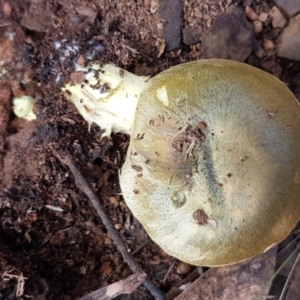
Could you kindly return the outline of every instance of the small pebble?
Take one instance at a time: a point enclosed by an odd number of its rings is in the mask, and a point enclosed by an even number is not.
[[[254,51],[255,55],[260,59],[262,59],[264,56],[264,52],[262,48],[263,47],[259,47],[258,49]]]
[[[263,48],[265,51],[265,52],[269,53],[267,52],[272,52],[274,49],[274,43],[270,40],[266,39],[268,40],[265,40],[263,44]]]
[[[102,276],[108,276],[113,272],[113,268],[110,261],[104,261],[101,266],[100,268],[100,272]]]
[[[83,6],[76,7],[76,10],[80,15],[88,17],[95,18],[96,14],[95,10],[93,8],[82,5]]]
[[[11,14],[11,9],[12,11],[10,4],[8,2],[4,2],[3,7],[3,11],[6,16],[10,16]]]
[[[116,197],[113,196],[109,198],[110,204],[114,205],[115,207],[118,206],[119,203]]]
[[[259,19],[258,20],[263,23],[265,23],[267,21],[268,17],[268,13],[263,12],[259,15]]]
[[[104,244],[107,245],[111,245],[112,244],[112,240],[108,237],[107,236],[104,240]]]
[[[282,74],[282,69],[281,67],[275,59],[274,58],[269,60],[264,61],[260,64],[261,68],[275,76],[275,77],[280,78],[281,72]]]
[[[250,19],[252,21],[258,20],[258,16],[250,6],[246,6],[245,9],[245,13],[248,19]]]
[[[120,228],[121,230],[122,226],[120,223],[118,223],[114,225],[115,229],[119,230]]]
[[[287,21],[279,9],[275,6],[270,10],[269,15],[272,20],[272,24],[273,28],[282,28],[286,26]]]
[[[85,75],[83,71],[76,71],[72,73],[71,72],[70,77],[71,81],[76,84],[80,84],[84,81],[85,77]]]
[[[192,266],[184,262],[180,262],[176,268],[175,272],[180,275],[184,275],[190,273],[190,272],[192,268]]]
[[[263,25],[261,21],[257,20],[256,19],[253,23],[253,27],[255,34],[259,34],[262,30],[263,29]]]
[[[78,65],[82,67],[86,66],[85,65],[85,59],[83,55],[80,55],[77,60]]]

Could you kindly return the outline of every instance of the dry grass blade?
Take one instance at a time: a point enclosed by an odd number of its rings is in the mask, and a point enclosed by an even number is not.
[[[290,272],[287,279],[280,297],[279,300],[295,300],[300,299],[299,283],[300,281],[300,252],[299,252],[296,259]],[[300,245],[297,247],[298,251],[300,250]]]
[[[300,245],[296,247],[296,248],[282,264],[277,270],[271,278],[262,288],[260,292],[255,298],[254,300],[256,300],[261,299],[258,297],[261,297],[264,293],[266,290],[274,280],[280,273],[284,268],[290,260],[300,249]],[[286,299],[288,298],[283,298],[280,300]],[[285,291],[283,290],[281,294]],[[297,259],[298,261],[298,256]]]

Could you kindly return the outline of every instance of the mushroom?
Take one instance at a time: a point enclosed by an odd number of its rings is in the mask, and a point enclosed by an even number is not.
[[[232,264],[248,259],[264,251],[283,240],[300,220],[300,107],[296,99],[283,83],[274,77],[258,69],[239,62],[212,59],[186,63],[171,68],[150,79],[134,75],[109,64],[102,68],[95,64],[88,68],[79,68],[85,75],[86,81],[81,85],[68,85],[63,89],[68,99],[76,105],[79,111],[89,123],[95,122],[109,135],[111,129],[131,134],[131,138],[126,160],[120,172],[120,184],[123,196],[135,217],[139,219],[151,238],[169,254],[187,263],[204,266],[216,266]]]

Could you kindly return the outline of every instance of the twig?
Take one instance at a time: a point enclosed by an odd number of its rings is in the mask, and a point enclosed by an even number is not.
[[[131,254],[132,255],[136,254],[138,252],[147,245],[150,241],[151,240],[148,240],[141,245],[136,248]]]
[[[149,240],[147,241],[141,245],[132,252],[131,251],[131,256],[133,256],[145,246],[151,241]],[[106,279],[107,282],[118,270],[119,269],[115,269]],[[119,268],[123,266],[124,265],[124,261],[119,267]]]
[[[2,23],[4,24],[0,24],[0,28],[4,27],[9,26],[12,24],[10,23]]]
[[[16,297],[21,297],[24,293],[25,279],[29,279],[25,277],[24,277],[22,272],[21,271],[21,275],[15,275],[7,273],[5,273],[1,274],[1,277],[16,278],[17,278],[17,283],[16,292]]]
[[[24,292],[25,282],[23,275],[23,273],[20,274],[22,275],[18,278],[16,290],[16,297],[18,298],[22,296],[23,296]]]
[[[89,198],[101,219],[103,223],[117,247],[121,254],[124,260],[130,268],[134,273],[143,273],[143,272],[140,266],[132,257],[128,252],[125,245],[111,221],[104,211],[103,206],[96,195],[92,190],[87,182],[69,155],[66,155],[63,159],[53,148],[52,150],[54,155],[60,160],[62,164],[66,164],[69,168],[73,174],[75,178],[75,182],[78,188]],[[147,278],[143,284],[149,291],[153,295],[155,299],[160,300],[164,300],[165,298],[164,294],[157,288],[149,278]]]
[[[29,278],[23,277],[23,276],[22,272],[21,275],[16,275],[5,273],[1,274],[2,277],[15,278],[20,279],[20,278],[24,279],[28,279]]]
[[[124,279],[97,290],[79,299],[80,300],[109,300],[114,298],[119,295],[124,294],[130,294],[139,286],[144,282],[146,278],[146,274],[144,273],[136,273],[132,275],[131,275]]]
[[[166,298],[169,299],[174,299],[182,293],[184,289],[182,289],[183,286],[187,287],[197,280],[203,273],[203,271],[201,267],[196,267],[194,270],[183,279],[180,281],[176,283],[176,285],[171,288],[166,295]]]
[[[165,282],[168,276],[174,267],[176,262],[176,260],[174,260],[169,268],[166,273],[163,279],[163,282]]]

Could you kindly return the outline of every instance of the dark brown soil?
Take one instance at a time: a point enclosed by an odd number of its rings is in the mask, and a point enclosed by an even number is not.
[[[70,154],[102,201],[108,214],[131,252],[140,249],[133,255],[153,281],[162,291],[167,292],[194,269],[190,266],[183,268],[181,264],[165,253],[151,241],[137,220],[132,216],[120,194],[118,172],[124,161],[128,144],[128,137],[122,134],[114,134],[108,138],[100,139],[101,132],[94,126],[89,133],[87,124],[72,105],[63,96],[60,89],[70,78],[75,62],[83,64],[91,60],[98,60],[103,63],[112,62],[136,74],[152,76],[173,65],[201,58],[201,42],[189,46],[181,43],[180,48],[172,52],[165,52],[166,41],[162,36],[163,21],[158,17],[157,1],[143,0],[130,1],[126,0],[100,1],[96,0],[56,0],[48,1],[0,0],[0,134],[0,299],[14,299],[20,276],[25,276],[24,292],[18,299],[77,299],[94,290],[127,277],[132,272],[125,263],[89,201],[76,187],[73,175],[67,167],[62,165],[52,153],[51,148]],[[248,58],[247,62],[275,74],[289,86],[300,100],[300,63],[279,59],[275,55],[259,58],[253,54]],[[197,15],[198,0],[184,1],[182,26],[196,27],[204,33],[213,23],[217,16],[225,11],[229,1],[218,7],[218,1],[206,1],[208,8],[206,15]],[[36,99],[35,112],[38,119],[30,123],[15,117],[12,112],[12,98],[21,95],[30,95]],[[120,299],[153,299],[142,285],[132,296],[120,296]],[[242,9],[246,2],[256,7],[273,6],[271,1],[249,1],[234,1]],[[265,37],[273,39],[279,33],[267,25],[262,34],[256,38],[261,43]]]

